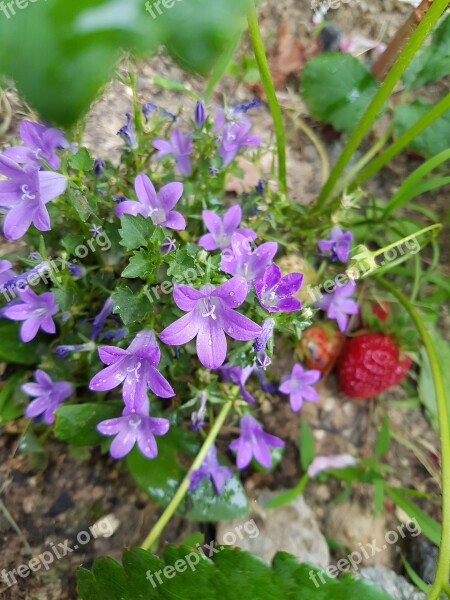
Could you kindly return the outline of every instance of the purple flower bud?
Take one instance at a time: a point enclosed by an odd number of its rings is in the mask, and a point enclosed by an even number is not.
[[[231,467],[223,466],[218,462],[217,453],[215,446],[212,446],[209,450],[207,456],[199,469],[193,471],[190,476],[190,484],[189,491],[195,490],[203,479],[211,479],[218,495],[220,495],[224,485],[233,475],[233,471]]]
[[[175,240],[167,237],[165,237],[160,246],[160,250],[163,255],[166,255],[176,250],[176,244]]]
[[[114,330],[106,331],[102,333],[102,337],[105,339],[113,339],[118,340],[123,339],[127,334],[128,336],[128,329],[126,328],[120,328],[116,330]]]
[[[127,198],[125,196],[121,195],[116,195],[112,197],[113,200],[119,204],[127,200]]]
[[[105,169],[106,165],[104,161],[100,159],[96,159],[94,162],[93,168],[93,172],[95,176],[99,177],[102,173],[103,169]]]
[[[253,346],[254,351],[257,352],[264,351],[266,348],[269,341],[272,337],[275,324],[274,319],[268,318],[261,323],[262,331],[261,335],[257,339]]]
[[[72,277],[80,277],[84,276],[86,272],[84,268],[79,265],[77,265],[72,262],[67,262],[67,267]]]
[[[258,369],[260,369],[264,370],[272,364],[272,361],[268,355],[264,352],[259,352],[256,357],[255,362],[256,365]]]
[[[106,319],[112,314],[113,306],[114,306],[112,298],[108,297],[99,313],[92,320],[92,331],[90,335],[90,339],[96,339],[99,335],[104,326]]]
[[[150,102],[143,103],[142,110],[146,123],[149,121],[151,114],[157,112],[158,110],[158,106]]]
[[[96,346],[94,342],[88,342],[88,343],[76,345],[63,345],[57,346],[55,350],[56,354],[61,358],[66,358],[70,353],[81,352],[86,352],[95,350]]]
[[[265,189],[265,184],[264,180],[260,179],[255,187],[256,192],[260,195],[264,195]]]
[[[232,112],[236,114],[239,113],[246,113],[253,108],[259,108],[262,104],[260,100],[256,98],[252,100],[252,101],[235,105],[232,108]]]
[[[202,127],[205,121],[206,115],[204,103],[202,101],[198,101],[196,104],[195,111],[195,122],[197,126],[198,127]]]
[[[208,169],[210,175],[213,176],[217,176],[220,171],[219,168],[212,166]]]
[[[124,141],[130,148],[135,149],[139,146],[137,141],[131,125],[131,113],[126,113],[127,122],[117,133],[117,135],[121,136]]]
[[[197,431],[203,427],[204,422],[204,418],[206,414],[207,395],[206,392],[201,392],[199,395],[200,402],[200,406],[198,410],[192,413],[191,418],[191,422],[193,430]]]

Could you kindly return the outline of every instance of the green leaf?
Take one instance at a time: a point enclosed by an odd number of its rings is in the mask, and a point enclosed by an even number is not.
[[[330,53],[316,56],[307,63],[302,74],[301,84],[302,88],[301,92],[313,117],[325,122],[331,123],[338,131],[344,131],[350,135],[375,94],[379,85],[368,67],[352,55],[345,53]]]
[[[146,245],[153,233],[155,228],[150,218],[146,218],[139,214],[135,216],[124,214],[121,218],[121,228],[119,231],[121,238],[121,245],[129,250],[133,250]]]
[[[95,214],[97,207],[97,201],[95,197],[91,195],[87,195],[86,191],[81,191],[78,189],[73,187],[69,187],[67,193],[69,202],[77,212],[80,218],[84,222],[86,222],[92,214]]]
[[[143,277],[150,272],[152,267],[148,260],[146,252],[141,250],[131,257],[129,263],[120,276],[127,278],[134,278]]]
[[[93,160],[90,155],[88,149],[82,146],[77,153],[73,155],[69,158],[69,162],[72,168],[78,171],[83,171],[87,172],[92,170],[93,166]]]
[[[23,415],[25,402],[24,399],[25,397],[19,386],[24,382],[25,371],[19,371],[10,377],[0,391],[0,424],[16,419],[18,417]]]
[[[119,404],[115,403],[84,403],[84,404],[60,406],[56,411],[56,418],[55,435],[57,439],[70,442],[75,446],[80,446],[102,444],[106,438],[96,431],[97,424],[104,420],[120,416],[121,412],[121,408]]]
[[[145,297],[139,297],[128,287],[116,289],[112,294],[113,304],[114,302],[113,311],[114,314],[119,314],[121,319],[125,325],[138,321],[142,321],[150,309],[149,300]]]
[[[19,334],[21,324],[4,320],[0,322],[0,360],[25,365],[33,365],[38,363],[41,359],[40,344],[37,338],[27,343],[23,343],[20,339]]]
[[[448,141],[450,137],[450,111],[448,111],[431,124],[418,136],[408,146],[423,156],[431,157],[448,149]],[[427,104],[421,100],[417,100],[407,105],[400,104],[395,108],[393,121],[394,125],[394,131],[397,136],[401,135],[412,126],[432,108],[433,104]]]
[[[250,511],[250,507],[246,494],[238,477],[234,476],[226,481],[219,497],[216,492],[211,480],[203,480],[193,492],[189,493],[186,499],[185,505],[180,512],[186,518],[195,521],[203,522],[227,520],[235,519],[247,515]]]
[[[400,491],[396,488],[386,487],[386,492],[392,499],[411,519],[415,519],[423,534],[429,538],[433,543],[439,546],[441,534],[441,525],[410,500]]]
[[[315,447],[314,438],[311,429],[307,423],[306,419],[302,419],[301,422],[299,443],[301,464],[303,471],[307,471],[308,468],[314,459],[315,453]]]
[[[388,452],[390,447],[390,438],[389,419],[388,415],[385,415],[382,425],[380,429],[376,444],[375,455],[378,457],[380,457]]]
[[[320,570],[307,564],[300,564],[297,558],[286,553],[276,554],[271,567],[258,557],[248,552],[227,547],[211,547],[205,545],[202,553],[188,546],[166,545],[162,560],[139,548],[133,548],[123,553],[122,565],[109,558],[100,558],[95,561],[91,571],[80,569],[78,573],[78,592],[82,600],[197,600],[201,598],[208,600],[235,600],[239,598],[255,600],[362,600],[393,600],[390,596],[365,579],[357,579],[348,573],[336,580]]]
[[[412,89],[438,79],[449,74],[450,70],[450,12],[435,30],[433,34],[431,43],[415,56],[402,77],[407,89]]]

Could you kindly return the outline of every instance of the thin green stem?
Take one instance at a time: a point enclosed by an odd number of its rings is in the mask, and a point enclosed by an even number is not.
[[[414,139],[423,131],[447,111],[450,109],[450,93],[445,96],[432,108],[411,127],[406,131],[393,143],[363,170],[355,180],[351,184],[349,191],[353,191],[363,183],[369,179],[398,154]]]
[[[228,401],[223,406],[213,426],[209,432],[197,456],[173,498],[141,546],[144,550],[150,550],[159,538],[162,532],[178,508],[187,493],[190,483],[190,476],[194,470],[199,469],[203,462],[210,448],[214,443],[232,406],[232,402]]]
[[[373,257],[376,257],[386,252],[392,248],[395,248],[408,241],[424,234],[430,231],[434,231],[433,235],[436,235],[442,228],[442,226],[439,222],[438,224],[434,224],[430,226],[401,239],[394,242],[389,245],[378,250],[372,253]]]
[[[438,600],[442,589],[448,589],[448,583],[450,568],[450,445],[450,419],[443,375],[435,347],[431,337],[421,317],[407,297],[402,294],[395,286],[379,276],[375,276],[375,280],[388,290],[403,306],[410,315],[423,341],[430,363],[435,391],[439,422],[441,449],[442,495],[442,529],[438,563],[434,582],[428,596],[428,600]]]
[[[366,111],[361,118],[331,173],[317,200],[317,208],[322,209],[333,191],[338,180],[380,112],[409,64],[448,5],[448,0],[434,0],[425,16],[414,31],[404,46],[399,56],[375,95]]]
[[[281,190],[283,193],[287,193],[286,146],[284,124],[281,109],[277,98],[268,63],[260,31],[257,17],[256,8],[254,0],[248,0],[248,9],[247,16],[249,32],[261,79],[272,116],[274,124],[276,137],[278,161],[278,177]]]

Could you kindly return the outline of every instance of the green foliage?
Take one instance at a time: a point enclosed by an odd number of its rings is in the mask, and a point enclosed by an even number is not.
[[[0,360],[25,365],[36,365],[41,359],[39,339],[41,336],[30,342],[26,343],[21,342],[19,337],[20,323],[3,320],[0,323]]]
[[[365,579],[356,580],[352,575],[345,575],[339,579],[334,579],[321,570],[306,564],[300,564],[298,559],[286,553],[278,553],[275,557],[271,568],[259,558],[247,552],[227,547],[216,548],[215,554],[206,548],[205,553],[214,555],[209,558],[187,546],[167,545],[162,560],[141,549],[135,548],[124,552],[122,565],[110,558],[101,558],[96,560],[91,571],[80,569],[78,573],[78,592],[83,600],[195,600],[200,597],[209,600],[234,600],[238,598],[250,598],[254,600],[352,600],[393,600],[389,595],[381,591]]]
[[[25,371],[18,371],[8,379],[8,380],[0,390],[0,424],[5,423],[18,417],[23,414],[24,395],[20,388],[20,384],[24,382]]]
[[[299,442],[300,454],[300,458],[302,469],[306,471],[313,460],[315,455],[315,449],[314,438],[311,429],[308,424],[305,418],[301,419],[300,434]]]
[[[78,152],[69,158],[69,163],[72,168],[78,171],[84,171],[89,172],[93,167],[93,161],[90,155],[88,150],[84,147],[83,147],[78,150]]]
[[[429,126],[409,144],[412,149],[425,156],[432,156],[447,149],[450,136],[450,111],[449,110]],[[402,103],[395,108],[393,121],[395,134],[400,136],[411,127],[433,107],[433,104],[428,104],[421,100],[417,100],[408,105]]]
[[[2,52],[0,56],[0,71],[14,79],[21,93],[43,118],[65,125],[71,125],[86,111],[102,85],[108,81],[122,50],[130,50],[139,54],[154,52],[159,45],[165,44],[174,57],[188,68],[204,72],[210,68],[228,40],[229,32],[238,29],[245,8],[241,0],[184,0],[169,0],[151,13],[146,11],[144,0],[78,0],[74,3],[63,0],[43,0],[29,5],[8,18],[2,13],[0,20],[0,38],[2,42]],[[154,6],[151,0],[147,5]]]
[[[411,519],[415,519],[423,534],[429,538],[434,544],[439,545],[441,536],[441,525],[432,518],[413,502],[407,498],[402,491],[391,487],[386,487],[386,492],[391,498]]]
[[[100,422],[104,420],[120,416],[121,411],[119,403],[86,403],[74,405],[64,405],[59,407],[56,412],[56,421],[55,434],[58,439],[69,442],[75,446],[96,445],[104,442],[105,438],[98,433],[95,426]]]
[[[139,214],[135,216],[124,214],[121,218],[121,228],[119,231],[121,238],[121,245],[125,247],[128,250],[133,250],[147,245],[148,242],[155,230],[155,227],[150,219],[146,218]]]
[[[302,94],[312,115],[322,121],[331,123],[337,130],[351,133],[377,91],[378,85],[376,80],[369,70],[361,61],[349,54],[343,53],[330,53],[317,56],[310,60],[306,65],[302,75]]]
[[[114,314],[118,314],[125,325],[135,322],[144,322],[145,317],[149,310],[149,301],[146,297],[142,297],[135,293],[128,287],[117,288],[112,295],[112,297],[114,304],[113,310]]]

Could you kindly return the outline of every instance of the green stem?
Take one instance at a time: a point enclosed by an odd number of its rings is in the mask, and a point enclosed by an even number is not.
[[[190,476],[194,470],[199,469],[203,462],[210,448],[214,443],[232,406],[232,402],[228,401],[223,406],[213,426],[209,432],[197,456],[173,498],[141,546],[143,549],[148,550],[156,543],[164,529],[178,508],[187,493],[190,483]]]
[[[285,134],[282,113],[276,94],[259,28],[255,4],[254,0],[248,0],[248,9],[247,16],[249,32],[261,79],[272,116],[274,124],[277,144],[278,164],[278,175],[280,187],[283,193],[287,192],[286,148],[285,141]]]
[[[419,236],[423,235],[428,232],[436,230],[436,235],[442,228],[442,226],[439,222],[438,224],[434,224],[430,226],[401,239],[394,242],[387,246],[372,253],[373,257],[376,257],[386,252],[392,248],[395,248],[406,242]]]
[[[448,589],[448,581],[450,569],[450,447],[450,417],[447,402],[443,375],[437,354],[431,337],[422,319],[408,298],[401,293],[396,287],[379,276],[375,276],[375,280],[388,290],[403,306],[410,315],[416,327],[422,338],[430,363],[435,391],[439,422],[441,449],[442,493],[442,528],[441,539],[437,569],[434,583],[428,595],[428,600],[438,600],[442,589]]]
[[[398,82],[412,59],[421,47],[427,36],[447,7],[449,0],[434,0],[428,11],[404,46],[398,58],[383,82],[360,120],[330,175],[317,200],[317,208],[322,208],[332,193],[338,180],[356,151],[364,137],[371,127],[384,105],[388,100],[395,86]]]

